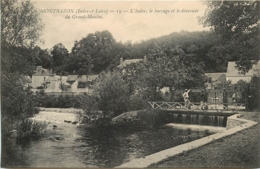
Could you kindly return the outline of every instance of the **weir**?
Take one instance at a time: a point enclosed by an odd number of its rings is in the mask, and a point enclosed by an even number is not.
[[[214,105],[215,107],[216,108],[212,109],[212,105],[209,109],[200,109],[202,108],[200,104],[201,103],[190,103],[191,105],[189,108],[185,107],[184,103],[180,102],[148,102],[152,108],[152,109],[160,112],[165,115],[164,120],[165,123],[174,123],[185,124],[202,125],[213,126],[222,127],[226,127],[227,121],[227,117],[236,114],[239,107],[236,105],[234,110],[230,104],[228,109],[225,105]]]
[[[232,115],[237,113],[233,113],[213,112],[206,112],[200,111],[202,112],[194,111],[179,111],[161,110],[156,110],[158,111],[164,116],[165,122],[166,123],[186,124],[195,125],[202,125],[211,126],[222,127],[226,127],[227,122],[227,118]]]

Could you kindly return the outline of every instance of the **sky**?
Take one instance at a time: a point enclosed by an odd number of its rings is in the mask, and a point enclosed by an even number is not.
[[[45,42],[37,44],[44,49],[51,49],[55,44],[62,43],[70,52],[76,40],[78,41],[85,37],[90,33],[94,33],[97,31],[109,30],[117,42],[125,42],[129,40],[133,42],[140,42],[140,41],[167,35],[173,32],[188,31],[196,31],[209,30],[201,25],[198,24],[197,16],[203,16],[206,8],[201,1],[166,1],[162,2],[156,1],[71,1],[57,1],[33,0],[34,6],[41,12],[40,16],[45,26],[41,34],[41,39]],[[79,16],[83,17],[85,15],[99,16],[95,19],[78,19]],[[78,10],[85,13],[77,13]],[[70,19],[66,19],[66,15],[70,17]],[[53,9],[55,9],[55,13],[52,13]],[[61,10],[58,13],[56,9]]]

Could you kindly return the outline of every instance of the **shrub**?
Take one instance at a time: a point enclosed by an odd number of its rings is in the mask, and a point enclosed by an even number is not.
[[[126,80],[125,81],[121,72],[108,72],[106,73],[101,73],[99,80],[99,82],[95,85],[94,90],[96,94],[97,92],[98,103],[98,107],[101,111],[106,112],[114,112],[115,115],[119,115],[122,113],[127,111],[127,108],[129,104],[130,96],[131,93],[129,84]]]
[[[24,119],[16,126],[17,132],[17,141],[18,143],[23,141],[27,141],[31,139],[37,139],[41,138],[41,137],[44,133],[45,129],[47,125],[45,122],[40,122],[34,121],[30,119]]]
[[[35,100],[30,91],[24,88],[23,84],[20,80],[18,80],[24,77],[17,73],[9,73],[5,72],[1,77],[2,84],[1,85],[1,105],[2,127],[2,133],[3,135],[8,134],[13,128],[13,124],[33,115],[39,113],[38,109],[35,108],[36,104]]]
[[[81,103],[82,95],[75,95],[77,96],[69,95],[47,95],[43,93],[38,93],[34,98],[35,102],[37,103],[36,106],[39,107],[56,108],[81,108],[82,104]]]
[[[149,104],[148,106],[148,100],[144,98],[141,94],[134,94],[136,95],[131,95],[130,98],[128,106],[128,111],[132,111],[145,109],[148,108]]]

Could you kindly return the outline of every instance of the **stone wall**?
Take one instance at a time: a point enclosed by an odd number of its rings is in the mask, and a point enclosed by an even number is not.
[[[228,117],[227,122],[226,129],[234,128],[235,127],[243,124],[247,122],[247,120],[241,119],[238,117],[241,115],[236,114],[235,115]]]

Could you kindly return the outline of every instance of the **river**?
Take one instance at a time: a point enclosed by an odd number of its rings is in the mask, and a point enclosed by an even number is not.
[[[109,127],[103,128],[89,128],[83,125],[75,125],[62,122],[57,120],[49,122],[48,126],[51,134],[37,141],[29,141],[24,144],[15,144],[14,142],[4,143],[3,141],[4,151],[9,153],[3,153],[3,167],[69,167],[73,168],[86,167],[113,167],[118,166],[131,160],[136,158],[140,158],[160,151],[169,148],[188,142],[207,136],[211,134],[205,131],[196,131],[177,129],[170,127],[144,128],[135,128],[131,127],[123,128],[113,128]],[[51,128],[54,123],[58,126],[55,130]]]

